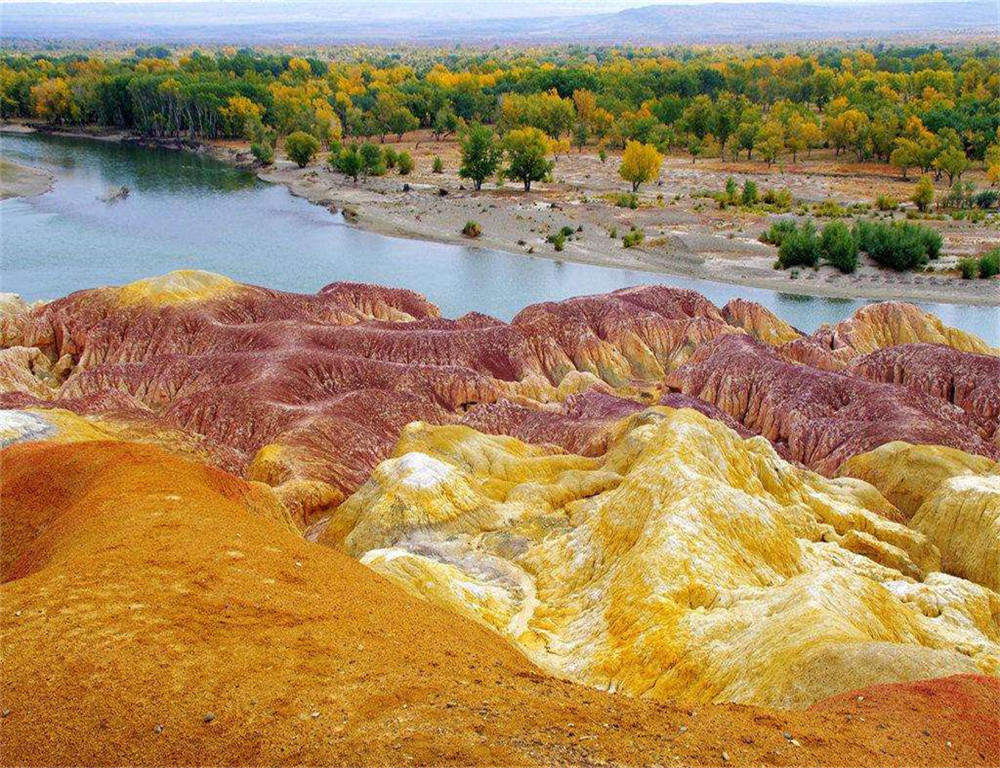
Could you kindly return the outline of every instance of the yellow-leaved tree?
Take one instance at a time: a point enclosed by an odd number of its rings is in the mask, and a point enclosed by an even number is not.
[[[634,141],[627,141],[619,171],[621,177],[632,184],[632,191],[637,192],[641,184],[652,180],[658,175],[664,158],[654,146]]]

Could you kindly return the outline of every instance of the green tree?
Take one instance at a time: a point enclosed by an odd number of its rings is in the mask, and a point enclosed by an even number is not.
[[[963,174],[968,168],[970,164],[963,150],[954,146],[949,146],[934,160],[934,167],[948,176],[950,187],[956,179],[960,179]]]
[[[395,134],[398,142],[402,140],[403,135],[408,132],[417,129],[420,124],[418,119],[405,107],[400,106],[392,110],[388,117],[387,126],[391,132]]]
[[[543,180],[551,171],[554,164],[547,159],[548,143],[545,134],[538,129],[529,127],[510,131],[504,141],[507,163],[504,173],[505,177],[521,180],[526,192],[530,191],[532,182]]]
[[[449,135],[457,131],[461,127],[462,121],[456,114],[450,104],[446,104],[435,113],[432,126],[434,136],[436,140]]]
[[[285,141],[285,154],[301,168],[306,166],[315,156],[320,148],[320,142],[312,135],[302,131],[296,131],[288,136]]]
[[[477,191],[481,189],[483,181],[495,174],[502,160],[503,150],[499,144],[492,129],[475,122],[463,135],[461,139],[461,164],[459,170],[459,177],[472,180]]]

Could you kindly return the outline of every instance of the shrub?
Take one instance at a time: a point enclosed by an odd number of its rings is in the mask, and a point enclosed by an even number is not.
[[[899,271],[925,266],[928,259],[927,243],[919,225],[904,222],[891,225],[872,223],[867,227],[862,228],[860,236],[856,235],[856,242],[880,265]]]
[[[305,167],[314,157],[320,148],[320,142],[313,136],[303,131],[296,131],[288,136],[285,141],[285,149],[286,155],[300,167]]]
[[[548,236],[547,241],[554,245],[554,250],[558,252],[563,250],[566,239],[566,234],[561,230]]]
[[[605,149],[601,148],[598,153],[598,156],[601,163],[605,163],[607,159],[607,154]]]
[[[387,170],[382,151],[377,145],[370,143],[366,143],[361,145],[358,151],[362,166],[361,170],[363,174],[371,176],[382,176],[386,174]]]
[[[386,147],[383,151],[383,156],[386,167],[390,170],[395,169],[398,159],[398,155],[394,149]]]
[[[763,243],[780,246],[785,236],[791,232],[796,231],[796,225],[794,221],[790,219],[782,219],[773,223],[770,228],[761,235],[759,239]]]
[[[813,207],[815,215],[826,218],[840,218],[848,215],[846,209],[834,200],[828,199]]]
[[[480,224],[478,222],[470,220],[471,221],[467,221],[461,232],[465,237],[472,238],[477,238],[481,236],[482,232]]]
[[[777,209],[784,210],[790,209],[793,201],[791,191],[786,188],[775,190],[769,189],[765,191],[763,198],[764,203],[772,206]]]
[[[739,195],[739,189],[737,183],[733,177],[728,177],[725,186],[725,199],[727,203],[734,204],[737,202]]]
[[[980,278],[987,279],[1000,274],[1000,248],[996,248],[980,256],[979,261],[978,270]]]
[[[439,156],[435,156],[433,160],[432,167],[432,172],[435,174],[442,174],[444,171],[444,166],[443,161]]]
[[[844,273],[853,273],[856,269],[858,261],[858,247],[850,230],[842,221],[835,221],[824,226],[820,240],[820,247],[821,255],[824,260]]]
[[[612,227],[609,232],[609,238],[612,239],[617,239],[618,235],[618,232],[616,227]]]
[[[974,195],[972,199],[973,204],[976,208],[984,210],[989,209],[996,206],[1000,200],[1000,192],[992,189],[987,189],[979,192]]]
[[[875,201],[876,208],[880,211],[893,211],[897,209],[899,204],[895,198],[886,194],[879,194]]]
[[[271,165],[274,160],[274,149],[272,144],[266,140],[259,142],[255,142],[251,144],[251,153],[255,159],[264,165]]]
[[[399,174],[404,176],[409,175],[412,171],[414,166],[414,162],[409,152],[404,151],[397,153],[396,162],[396,166]]]
[[[747,179],[744,184],[741,197],[743,197],[741,201],[743,205],[748,206],[756,204],[759,198],[757,185],[754,181]]]
[[[937,231],[929,227],[922,227],[918,226],[917,228],[922,239],[927,256],[931,260],[935,260],[939,258],[943,243],[942,235]]]
[[[624,208],[637,209],[639,203],[638,196],[633,193],[620,193],[615,200],[615,206]]]
[[[360,154],[356,146],[350,146],[341,150],[335,155],[331,152],[329,162],[334,165],[335,169],[357,182],[359,176],[363,170],[363,162]]]
[[[801,227],[785,234],[779,247],[779,261],[784,269],[792,266],[805,266],[814,267],[818,265],[820,254],[820,240],[811,221],[805,221]]]
[[[622,237],[623,247],[625,248],[629,248],[640,245],[642,244],[645,238],[644,231],[633,227]]]
[[[977,258],[970,257],[959,259],[958,263],[958,267],[961,273],[961,277],[964,279],[972,279],[978,274],[980,266],[980,262]]]

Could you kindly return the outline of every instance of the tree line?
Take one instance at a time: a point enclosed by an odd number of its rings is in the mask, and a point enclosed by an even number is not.
[[[177,52],[164,47],[142,48],[120,57],[21,55],[0,55],[0,117],[41,119],[58,125],[100,124],[159,138],[242,138],[252,140],[260,157],[272,154],[277,137],[306,132],[322,145],[394,140],[417,128],[429,129],[437,139],[463,133],[473,124],[488,126],[515,145],[527,130],[533,147],[540,133],[550,155],[589,145],[623,149],[633,142],[662,154],[684,152],[694,161],[703,156],[797,163],[816,148],[827,147],[857,162],[891,162],[905,178],[911,171],[956,181],[974,163],[985,163],[991,183],[1000,183],[1000,57],[988,47],[880,47],[775,53],[714,49],[561,49],[460,53],[453,51],[357,52],[334,59],[231,49]]]

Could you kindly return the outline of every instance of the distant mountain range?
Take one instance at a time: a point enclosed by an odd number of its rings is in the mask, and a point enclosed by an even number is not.
[[[526,6],[527,15],[520,17],[479,9],[480,19],[458,14],[459,4],[443,4],[437,0],[417,5],[376,0],[362,7],[358,3],[305,1],[286,3],[266,1],[249,3],[192,2],[59,4],[55,3],[4,3],[0,36],[6,40],[102,40],[124,42],[275,44],[409,43],[426,45],[525,43],[651,44],[714,42],[753,42],[925,35],[981,35],[1000,30],[1000,4],[995,0],[835,4],[766,3],[679,5],[655,5],[605,13],[571,14],[564,3],[542,13],[535,4]]]

